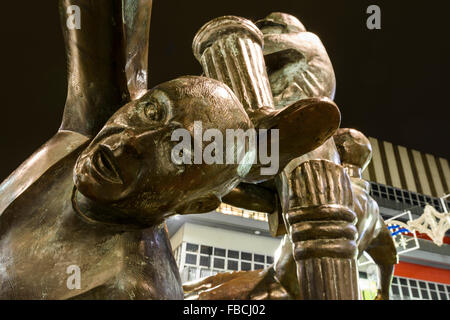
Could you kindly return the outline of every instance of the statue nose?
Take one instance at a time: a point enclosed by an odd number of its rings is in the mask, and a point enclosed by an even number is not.
[[[125,130],[125,128],[117,126],[112,127],[112,126],[104,129],[93,139],[92,143],[95,144],[100,143],[104,140],[107,140],[112,137],[115,137],[120,134]]]
[[[134,133],[130,132],[123,128],[109,128],[103,132],[95,139],[94,143],[96,142],[109,150],[110,154],[119,161],[124,158],[133,158],[138,156],[141,154],[139,144]]]
[[[113,151],[118,157],[133,158],[137,158],[135,159],[141,158],[145,150],[144,141],[138,136],[134,133],[129,132],[129,133],[121,136],[119,143],[115,144]]]

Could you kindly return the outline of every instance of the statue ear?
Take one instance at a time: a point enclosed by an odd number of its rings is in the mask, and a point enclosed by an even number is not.
[[[189,202],[189,203],[181,205],[182,206],[177,207],[176,212],[178,214],[188,214],[207,213],[213,211],[218,208],[221,203],[221,201],[217,196],[213,195],[206,195],[208,196],[201,197]]]
[[[268,108],[262,108],[254,111],[249,115],[257,129],[278,129],[279,140],[273,142],[278,144],[278,172],[272,175],[261,175],[261,168],[266,166],[262,165],[260,161],[252,167],[251,171],[244,179],[245,182],[259,182],[267,180],[271,178],[283,170],[290,161],[316,149],[332,136],[339,127],[340,123],[340,113],[338,108],[333,101],[327,98],[312,98],[300,100],[282,109],[276,110]],[[262,139],[268,139],[266,145],[270,147],[271,143],[269,135],[258,130],[258,161],[262,151],[263,155],[268,150],[260,150]],[[269,155],[272,158],[277,155]]]

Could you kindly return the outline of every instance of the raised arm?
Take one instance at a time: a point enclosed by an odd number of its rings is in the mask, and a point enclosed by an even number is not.
[[[68,71],[68,87],[67,98],[60,130],[74,131],[90,137],[95,135],[114,112],[121,106],[128,102],[130,98],[127,86],[127,80],[125,71],[126,61],[126,45],[124,33],[122,0],[59,0],[59,8],[66,48]],[[79,26],[69,23],[75,14],[79,14],[80,22]]]
[[[144,94],[148,88],[148,60],[149,38],[150,25],[153,0],[124,0],[124,14],[127,62],[126,63],[126,72],[128,88],[133,101]]]

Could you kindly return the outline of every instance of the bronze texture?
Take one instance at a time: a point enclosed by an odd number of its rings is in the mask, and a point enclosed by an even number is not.
[[[369,193],[369,183],[361,178],[361,174],[367,166],[371,159],[372,152],[369,140],[359,131],[352,129],[339,129],[334,138],[343,165],[350,173],[350,179],[353,191],[354,211],[358,219],[356,226],[357,234],[356,244],[358,248],[358,258],[365,251],[370,255],[380,270],[379,288],[376,300],[389,300],[389,290],[393,275],[394,267],[398,260],[396,249],[391,236],[379,212],[378,205]],[[305,271],[298,279],[296,262],[292,253],[292,242],[286,235],[276,253],[274,264],[269,269],[235,273],[228,278],[222,275],[213,276],[184,286],[185,296],[190,299],[214,299],[218,297],[226,299],[303,299],[301,287],[311,285],[311,274],[315,274],[311,269],[315,267],[325,271],[331,258],[320,261],[314,257],[317,251],[308,252],[308,247],[299,247],[301,255],[310,253],[313,257],[302,266]],[[347,224],[347,229],[318,221],[319,227],[314,231],[326,234],[332,232],[341,234],[343,238],[355,235],[355,230]],[[313,229],[308,226],[302,225],[303,230],[295,227],[294,239],[306,237]],[[342,277],[342,273],[338,271],[329,273],[337,277],[336,281],[344,281],[349,286],[354,285],[353,280]],[[229,278],[233,278],[234,283],[232,289],[228,285]],[[316,202],[320,201],[318,197],[314,197]],[[241,281],[247,285],[240,286]],[[313,215],[318,212],[311,211]]]
[[[283,223],[288,229],[290,238],[294,237],[294,249],[299,274],[308,275],[310,282],[302,282],[301,296],[305,299],[357,299],[357,287],[356,246],[354,242],[356,231],[352,225],[356,222],[349,178],[337,159],[334,143],[323,138],[318,145],[319,149],[311,148],[289,163],[283,163],[286,168],[276,177],[272,187],[279,195],[280,205],[271,206],[277,211],[270,214],[269,218],[272,234],[277,235],[283,233]],[[295,17],[280,13],[274,13],[256,23],[262,30],[264,45],[264,56],[271,89],[276,99],[274,108],[281,110],[288,109],[305,101],[321,99],[325,96],[333,98],[335,83],[333,68],[324,48],[317,36],[306,32],[305,28]],[[332,119],[324,112],[320,112],[312,123],[322,127]],[[234,197],[231,204],[248,208],[244,196],[240,201]],[[308,227],[312,230],[308,233],[302,232],[306,237],[298,238],[299,230]],[[301,140],[303,136],[290,134],[289,141]],[[342,270],[338,279],[335,271]],[[242,185],[231,193],[241,191]],[[326,226],[320,226],[317,220]],[[292,149],[296,147],[292,142]],[[341,239],[343,233],[345,238]]]
[[[333,134],[340,124],[340,114],[336,105],[330,100],[324,97],[297,100],[283,108],[275,109],[264,59],[262,47],[264,40],[263,35],[256,25],[244,18],[233,16],[224,16],[210,21],[200,28],[193,41],[193,48],[194,54],[202,66],[205,75],[223,82],[231,88],[243,105],[257,129],[279,129],[279,165],[281,169],[291,160],[308,152],[318,147]],[[259,165],[255,165],[244,180],[248,182],[261,182],[271,177],[259,175]],[[292,139],[293,135],[297,139]]]
[[[259,22],[262,32],[251,22],[243,18],[228,16],[212,20],[198,32],[193,43],[194,53],[208,77],[185,76],[165,82],[147,91],[147,66],[151,0],[58,0],[68,63],[68,92],[62,123],[58,132],[4,181],[0,188],[0,299],[183,299],[183,290],[164,222],[171,215],[209,212],[226,200],[270,212],[278,234],[286,225],[293,245],[286,240],[284,244],[290,247],[274,269],[246,274],[242,273],[221,276],[215,283],[229,283],[229,293],[243,299],[250,290],[253,298],[309,298],[355,299],[356,215],[363,221],[367,210],[360,214],[353,211],[354,200],[345,166],[350,170],[361,163],[348,161],[342,167],[335,158],[336,150],[331,138],[339,126],[340,112],[331,100],[334,90],[334,75],[327,55],[318,38],[307,34],[299,21],[286,14],[273,14]],[[171,136],[175,130],[182,129],[195,136],[195,121],[201,121],[203,130],[215,129],[224,134],[227,129],[279,129],[279,170],[275,179],[260,173],[261,165],[235,164],[177,164],[171,158],[174,145]],[[83,15],[81,29],[66,28],[69,7],[78,5]],[[81,287],[75,289],[68,286],[68,269],[71,265],[80,268]],[[366,202],[375,207],[362,186],[361,199],[366,194]],[[292,283],[292,269],[298,270],[298,279]],[[375,228],[366,235],[377,235]],[[245,150],[250,155],[258,150]],[[388,280],[390,268],[384,272]],[[215,297],[226,297],[220,292]]]
[[[253,125],[242,105],[231,90],[223,82],[203,77],[183,77],[167,82],[147,91],[146,66],[149,16],[152,1],[126,1],[125,11],[120,0],[60,0],[59,4],[68,60],[68,93],[62,125],[58,133],[37,151],[3,182],[0,189],[0,299],[183,299],[183,294],[179,274],[164,224],[165,217],[175,214],[210,212],[219,205],[222,197],[239,183],[244,171],[239,170],[240,164],[222,165],[193,165],[175,164],[171,159],[171,134],[175,128],[183,128],[192,134],[195,120],[202,121],[204,129],[215,128],[223,132],[227,129],[250,129]],[[73,5],[79,6],[82,13],[81,29],[67,29],[68,8]],[[66,284],[70,275],[66,272],[72,265],[80,268],[81,288],[72,288]]]
[[[269,215],[270,230],[274,236],[285,234],[289,230],[289,235],[294,241],[294,256],[297,260],[299,280],[293,278],[293,261],[288,262],[290,273],[282,271],[284,267],[276,268],[277,272],[290,275],[290,281],[283,280],[284,286],[296,288],[292,297],[305,299],[357,299],[358,294],[357,289],[356,246],[355,241],[356,229],[352,224],[358,219],[357,229],[360,234],[360,255],[369,240],[372,226],[368,225],[367,221],[380,219],[378,213],[372,211],[373,203],[368,193],[367,186],[361,191],[359,186],[365,182],[356,183],[352,167],[344,158],[342,167],[340,158],[333,139],[329,139],[317,149],[290,162],[279,176],[272,182],[255,185],[251,188],[242,183],[223,200],[227,203],[252,210],[258,210],[257,199],[261,195],[261,204],[269,199],[276,199],[273,205],[263,205]],[[292,102],[317,96],[334,97],[335,81],[334,71],[325,49],[317,36],[308,32],[300,21],[291,15],[280,13],[273,13],[256,23],[264,35],[264,55],[271,88],[274,95],[276,108],[282,108]],[[382,243],[373,242],[376,251],[385,251],[386,261],[378,260],[380,269],[385,269],[386,276],[382,276],[382,296],[387,299],[395,254],[392,245],[392,240],[384,234]],[[354,146],[349,150],[339,152],[348,158],[351,152],[358,154],[368,162],[368,151]],[[286,236],[282,251],[292,259],[292,254],[288,249],[291,243]],[[279,198],[262,196],[271,191],[279,194]],[[371,203],[369,207],[364,207],[364,203]],[[368,164],[359,164],[362,169]],[[296,286],[290,283],[299,281]]]

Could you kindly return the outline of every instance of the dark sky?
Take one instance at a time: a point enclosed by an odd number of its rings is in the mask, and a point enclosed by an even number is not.
[[[450,139],[448,103],[450,66],[449,51],[449,13],[444,6],[445,1],[430,0],[425,2],[421,1],[309,0],[256,0],[198,1],[155,0],[150,34],[150,86],[187,74],[201,74],[201,68],[192,54],[191,43],[196,31],[206,22],[215,17],[229,14],[242,16],[254,20],[261,18],[274,11],[286,12],[297,16],[309,30],[320,36],[333,62],[337,79],[336,101],[342,112],[342,126],[357,128],[367,135],[448,158]],[[2,3],[0,26],[2,48],[0,55],[2,78],[0,94],[3,111],[0,132],[1,159],[0,176],[2,180],[57,131],[61,121],[66,92],[66,75],[64,49],[56,1],[9,1]],[[373,31],[366,28],[366,7],[371,4],[380,5],[382,12],[382,29]]]

